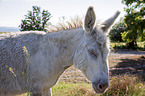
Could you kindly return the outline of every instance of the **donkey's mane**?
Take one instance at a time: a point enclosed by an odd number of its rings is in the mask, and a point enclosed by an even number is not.
[[[48,30],[47,28],[48,32],[54,32],[66,30],[78,28],[81,28],[83,25],[82,18],[79,16],[77,16],[73,18],[70,18],[70,20],[61,22],[59,22],[55,25],[52,25],[48,26]]]

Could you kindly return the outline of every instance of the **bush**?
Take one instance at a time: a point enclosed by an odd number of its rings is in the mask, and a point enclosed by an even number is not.
[[[28,11],[28,13],[29,14],[25,15],[25,19],[23,20],[21,20],[21,25],[18,27],[20,27],[20,31],[26,31],[35,30],[42,31],[46,31],[45,27],[48,23],[48,19],[49,21],[51,17],[51,15],[47,10],[43,10],[41,14],[41,12],[40,7],[34,6],[33,7],[33,11]]]
[[[122,35],[121,35],[125,30],[126,28],[124,23],[122,19],[121,18],[120,22],[116,23],[112,28],[109,33],[110,40],[113,42],[122,42],[123,40],[122,39]]]

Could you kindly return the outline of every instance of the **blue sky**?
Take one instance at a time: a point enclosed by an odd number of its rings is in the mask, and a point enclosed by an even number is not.
[[[108,18],[114,14],[117,10],[121,11],[119,18],[124,16],[125,12],[123,10],[124,6],[121,2],[121,0],[0,0],[0,26],[11,27],[18,27],[21,23],[21,19],[24,19],[24,15],[26,15],[28,10],[32,10],[32,6],[38,6],[42,9],[48,10],[52,15],[53,16],[50,21],[53,25],[54,24],[59,21],[59,17],[65,16],[67,18],[73,17],[77,15],[84,16],[89,6],[93,6],[95,11],[96,15],[97,18],[102,20],[102,21]]]

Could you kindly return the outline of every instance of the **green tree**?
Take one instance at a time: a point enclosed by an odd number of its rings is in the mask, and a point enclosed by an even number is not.
[[[122,35],[121,34],[125,31],[126,27],[124,21],[123,23],[123,18],[121,18],[119,22],[117,22],[114,26],[113,24],[112,28],[109,33],[110,40],[113,42],[122,42],[123,40],[122,39]]]
[[[122,3],[126,5],[125,12],[126,10],[126,13],[124,21],[127,28],[125,32],[122,34],[123,40],[125,40],[127,42],[127,46],[128,48],[132,48],[136,49],[137,47],[137,41],[136,43],[138,36],[144,36],[142,35],[145,28],[145,17],[144,19],[145,13],[145,0],[122,0]]]
[[[49,22],[48,24],[48,20],[50,20],[51,16],[50,12],[46,11],[48,10],[43,10],[41,13],[40,7],[36,6],[32,6],[33,10],[34,11],[28,11],[28,13],[29,14],[25,15],[25,19],[23,20],[21,20],[21,25],[19,25],[20,29],[20,31],[26,31],[35,30],[42,31],[46,31],[45,26],[51,23]]]

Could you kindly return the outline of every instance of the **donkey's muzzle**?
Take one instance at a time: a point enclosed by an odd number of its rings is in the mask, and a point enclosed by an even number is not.
[[[106,80],[106,82],[100,81],[98,83],[94,82],[92,82],[93,89],[94,89],[96,93],[101,93],[106,92],[104,91],[108,88],[109,84]]]

